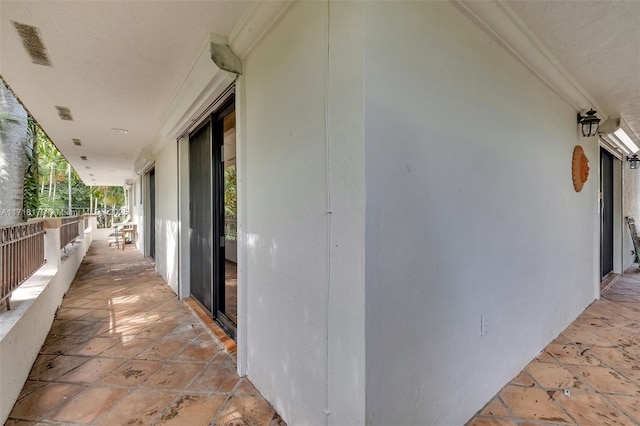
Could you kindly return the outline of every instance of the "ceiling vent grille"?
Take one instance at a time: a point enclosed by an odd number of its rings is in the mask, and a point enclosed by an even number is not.
[[[69,121],[73,121],[73,117],[72,116],[69,108],[60,106],[55,106],[58,112],[60,119]]]
[[[85,155],[79,157],[81,158],[81,159],[86,161],[87,160],[87,156],[83,156]]]
[[[13,21],[12,22],[20,38],[24,48],[31,58],[33,63],[46,66],[52,66],[52,64],[42,38],[39,28]]]
[[[78,139],[72,139],[74,145],[79,146],[83,145],[82,144],[80,140]]]

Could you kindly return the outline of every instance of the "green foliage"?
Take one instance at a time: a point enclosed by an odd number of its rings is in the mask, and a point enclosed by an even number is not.
[[[123,187],[91,187],[84,184],[75,170],[71,167],[71,194],[69,194],[69,166],[66,160],[48,138],[45,133],[38,129],[36,147],[40,187],[36,182],[35,191],[38,195],[39,216],[64,216],[68,215],[69,197],[71,197],[71,205],[73,210],[80,213],[90,211],[93,207],[90,202],[97,199],[101,209],[118,209],[125,204]]]
[[[24,177],[23,200],[23,219],[27,219],[30,216],[34,216],[39,207],[39,199],[38,188],[39,180],[38,147],[37,141],[38,139],[38,132],[42,132],[37,125],[38,124],[29,115],[27,124],[28,138],[25,147],[25,153],[27,160]]]
[[[237,196],[236,173],[236,165],[228,166],[224,171],[224,197],[225,215],[230,216],[235,216],[237,213]]]

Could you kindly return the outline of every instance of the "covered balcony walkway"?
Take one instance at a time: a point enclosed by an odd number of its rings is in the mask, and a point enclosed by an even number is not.
[[[247,379],[238,377],[233,357],[221,349],[211,332],[183,302],[179,301],[152,266],[138,251],[128,248],[124,251],[108,247],[105,241],[96,241],[92,245],[65,298],[26,383],[10,415],[7,425],[49,424],[134,425],[284,425],[279,416]]]
[[[602,298],[591,305],[558,337],[551,343],[508,384],[469,422],[469,426],[535,424],[604,425],[640,425],[640,274],[634,267],[603,293]]]

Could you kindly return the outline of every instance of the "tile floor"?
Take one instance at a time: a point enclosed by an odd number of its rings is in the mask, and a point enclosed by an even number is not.
[[[139,252],[129,247],[122,251],[99,241],[92,245],[56,316],[53,325],[6,425],[174,425],[260,425],[281,426],[285,423],[247,379],[237,377],[234,359],[220,348],[211,333],[183,302],[177,300],[174,294]]]
[[[536,425],[541,424],[596,426],[594,425],[640,425],[640,273],[633,269],[628,271],[603,293],[601,300],[594,302],[563,332],[551,343],[469,421],[468,426]]]

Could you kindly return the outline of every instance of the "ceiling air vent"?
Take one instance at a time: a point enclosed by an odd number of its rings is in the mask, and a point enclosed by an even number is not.
[[[33,63],[46,66],[52,66],[47,50],[42,39],[40,31],[37,27],[12,21],[13,24],[20,38],[24,48],[31,58]]]
[[[85,155],[79,157],[81,158],[81,159],[86,161],[87,160],[87,156],[83,156]]]
[[[73,121],[73,117],[72,116],[69,108],[60,106],[55,106],[58,112],[59,117],[63,120],[72,121]]]
[[[79,146],[83,145],[82,144],[80,140],[78,139],[72,139],[74,145]]]

